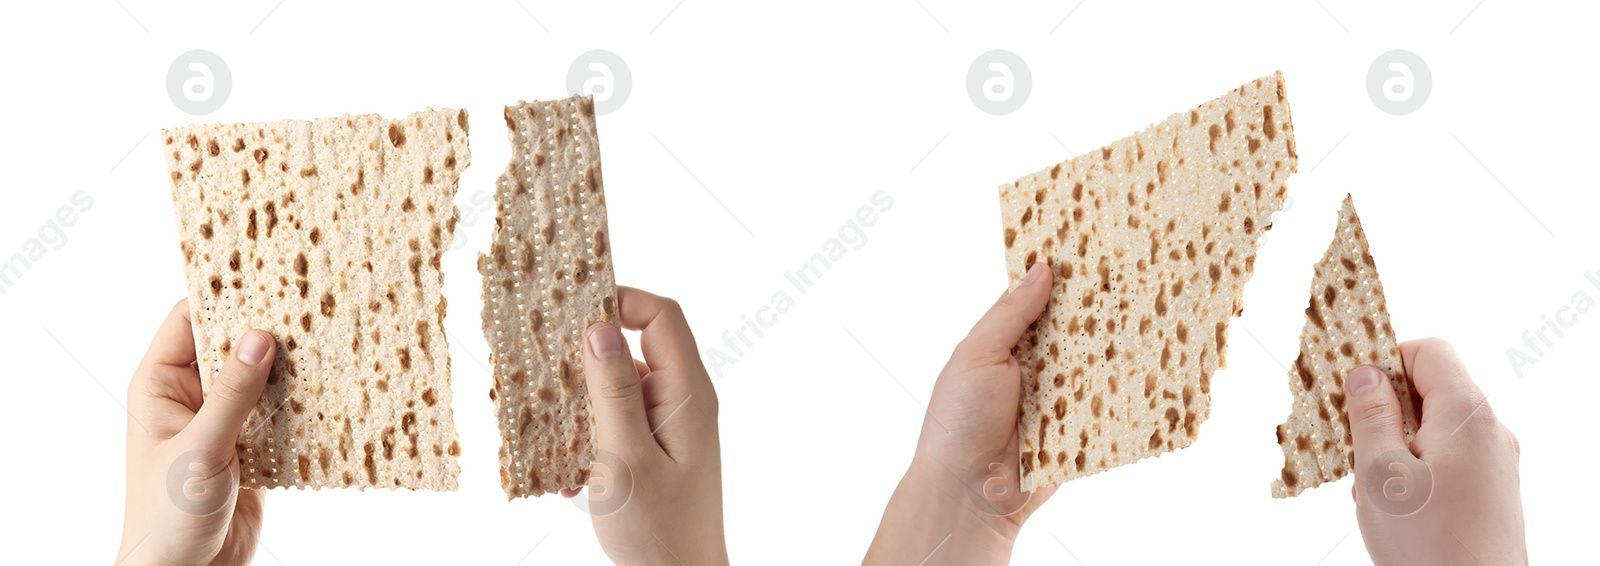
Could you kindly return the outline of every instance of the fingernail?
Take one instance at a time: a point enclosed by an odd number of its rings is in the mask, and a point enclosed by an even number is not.
[[[622,356],[624,349],[623,339],[618,328],[610,324],[602,324],[591,333],[589,338],[591,349],[597,359],[607,359]]]
[[[1030,284],[1034,281],[1038,279],[1044,270],[1044,264],[1040,263],[1035,263],[1030,267],[1020,285],[1025,286]]]
[[[1358,395],[1367,391],[1378,385],[1385,377],[1383,372],[1372,366],[1363,365],[1352,370],[1346,381],[1346,388],[1351,395]]]
[[[253,366],[261,362],[270,346],[270,341],[263,332],[256,330],[249,330],[240,339],[237,348],[237,355],[240,362]]]

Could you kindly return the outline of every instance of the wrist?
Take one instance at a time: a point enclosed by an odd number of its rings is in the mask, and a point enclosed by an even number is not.
[[[704,537],[698,539],[700,545],[684,556],[680,557],[676,556],[670,558],[675,559],[680,559],[687,564],[726,565],[730,563],[721,527],[719,524],[715,533],[706,533]],[[664,560],[656,563],[675,563],[670,561]]]
[[[901,563],[910,562],[980,564],[1007,564],[1019,526],[1007,517],[998,517],[985,513],[970,499],[965,479],[938,463],[919,456],[915,459],[898,485],[886,509],[877,534],[867,556],[866,563]]]
[[[964,467],[953,467],[948,462],[919,454],[913,461],[901,483],[910,488],[935,506],[927,511],[935,511],[946,517],[952,526],[983,533],[1001,543],[1009,550],[1021,528],[1021,513],[1014,509],[1005,509],[1005,504],[985,498],[985,485],[972,485],[973,479]],[[991,481],[986,475],[977,479]]]

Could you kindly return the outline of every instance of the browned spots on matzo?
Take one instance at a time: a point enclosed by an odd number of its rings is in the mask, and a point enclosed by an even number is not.
[[[523,103],[507,107],[507,124],[511,131],[513,159],[496,195],[497,215],[490,252],[478,263],[485,282],[483,320],[500,389],[494,399],[501,418],[502,486],[509,497],[531,496],[579,486],[587,479],[592,458],[587,402],[579,366],[582,330],[597,320],[615,321],[617,306],[610,262],[610,240],[606,230],[602,172],[593,122],[593,102],[576,96],[562,101]],[[529,349],[538,351],[532,359],[524,354]]]
[[[491,256],[495,266],[501,269],[505,269],[509,266],[508,252],[505,244],[498,243],[491,245]]]
[[[1277,133],[1277,124],[1274,119],[1274,107],[1270,104],[1262,106],[1263,119],[1262,130],[1268,141],[1272,141],[1276,139]]]
[[[1360,270],[1351,256],[1370,257],[1365,237],[1348,196],[1340,213],[1340,225],[1330,246],[1315,267],[1307,318],[1301,337],[1301,351],[1291,372],[1291,392],[1296,398],[1288,419],[1278,427],[1278,438],[1285,455],[1284,475],[1272,484],[1274,497],[1294,497],[1305,490],[1346,476],[1354,460],[1343,379],[1359,364],[1373,364],[1389,374],[1402,411],[1402,431],[1409,442],[1417,426],[1410,395],[1410,386],[1401,368],[1401,360],[1385,307],[1382,288],[1374,270]],[[1293,446],[1283,441],[1286,437],[1296,438]],[[1301,439],[1322,439],[1314,444]]]
[[[602,183],[598,166],[592,166],[585,169],[584,178],[584,185],[590,193],[596,192],[602,189]]]
[[[556,229],[555,220],[551,218],[540,231],[539,233],[546,245],[549,245],[553,243],[556,235]]]
[[[1284,202],[1285,194],[1254,194],[1255,186],[1282,186],[1286,170],[1292,171],[1286,110],[1278,113],[1281,134],[1270,140],[1260,130],[1260,107],[1273,101],[1275,76],[1169,119],[1140,133],[1001,186],[1007,270],[1015,278],[1032,263],[1049,264],[1057,273],[1045,314],[1027,330],[1014,349],[1024,381],[1019,420],[1041,428],[1023,437],[1019,452],[1035,456],[1022,480],[1026,490],[1094,473],[1190,445],[1208,414],[1211,372],[1225,364],[1227,320],[1241,309],[1238,299],[1250,275],[1258,241],[1254,233]],[[1058,397],[1069,406],[1064,415],[1054,413]],[[1181,390],[1190,406],[1174,407]]]
[[[1325,323],[1319,308],[1317,307],[1315,297],[1313,297],[1310,301],[1305,313],[1309,321],[1319,329],[1326,329]]]

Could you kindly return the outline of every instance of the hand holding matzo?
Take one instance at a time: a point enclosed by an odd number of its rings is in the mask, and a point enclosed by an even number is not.
[[[682,311],[675,301],[636,289],[618,287],[621,327],[641,331],[642,361],[634,359],[618,327],[608,322],[596,323],[586,331],[583,350],[584,370],[594,422],[595,465],[589,477],[587,498],[596,533],[609,558],[620,564],[657,564],[683,562],[693,564],[728,564],[723,532],[720,445],[718,434],[718,400]]]
[[[1053,278],[1044,264],[1035,264],[1018,287],[1003,294],[954,351],[935,384],[913,462],[889,502],[865,563],[987,564],[1008,562],[1012,545],[1025,520],[1056,490],[1055,485],[1028,492],[1020,491],[1017,417],[1023,384],[1020,369],[1012,351],[1022,334],[1038,319],[1048,300]]]
[[[273,337],[260,330],[249,330],[239,337],[207,395],[202,392],[188,302],[179,300],[159,330],[128,386],[127,483],[124,525],[117,564],[247,564],[254,553],[262,525],[264,490],[239,488],[240,464],[234,448],[241,426],[260,398],[277,349]]]
[[[1357,517],[1367,549],[1375,564],[1528,564],[1519,479],[1520,446],[1516,438],[1498,419],[1450,344],[1437,338],[1406,342],[1399,345],[1404,367],[1423,402],[1415,438],[1408,443],[1403,433],[1401,403],[1382,372],[1371,366],[1358,367],[1346,381],[1355,456],[1355,484],[1351,491],[1357,503]]]

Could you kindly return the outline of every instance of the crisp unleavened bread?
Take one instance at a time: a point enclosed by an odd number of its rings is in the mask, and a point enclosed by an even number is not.
[[[1386,307],[1386,300],[1377,269],[1351,198],[1347,195],[1343,203],[1334,239],[1315,268],[1305,325],[1301,334],[1300,352],[1289,372],[1289,386],[1295,402],[1287,421],[1276,428],[1277,439],[1285,455],[1285,467],[1271,486],[1274,498],[1294,497],[1311,488],[1340,479],[1353,471],[1354,451],[1347,410],[1344,378],[1358,365],[1373,365],[1389,374],[1402,411],[1405,441],[1413,440],[1417,423],[1410,393],[1410,385]]]
[[[498,182],[496,194],[497,215],[490,254],[479,256],[478,265],[484,284],[483,323],[495,379],[489,395],[496,405],[502,440],[500,453],[502,486],[509,499],[581,487],[587,482],[594,455],[590,437],[593,426],[586,392],[581,344],[584,331],[596,321],[617,322],[617,298],[610,253],[599,144],[592,97],[576,96],[557,101],[523,102],[504,108],[514,158]]]
[[[1034,262],[1046,262],[1056,274],[1048,307],[1015,347],[1024,385],[1019,424],[1022,488],[1027,491],[1085,476],[1190,445],[1209,412],[1210,376],[1225,363],[1228,322],[1242,310],[1241,293],[1253,270],[1257,245],[1287,195],[1285,181],[1298,165],[1290,113],[1281,73],[1255,80],[1187,112],[1178,113],[1138,133],[1000,187],[1007,269],[1013,289]]]
[[[446,306],[439,260],[452,241],[457,215],[453,202],[459,177],[470,161],[466,111],[425,110],[394,121],[371,115],[247,124],[196,125],[165,130],[163,148],[170,172],[200,372],[206,392],[230,353],[233,340],[251,327],[271,331],[279,345],[260,404],[245,421],[238,440],[242,487],[366,487],[454,490],[457,485],[459,446],[451,409],[450,363],[443,323]]]

